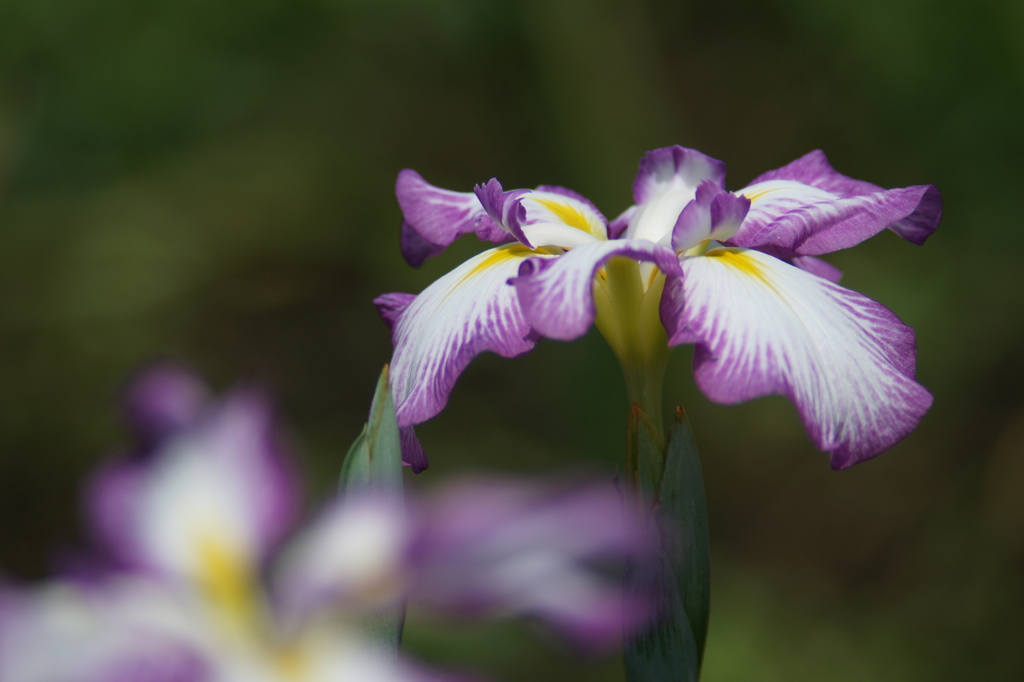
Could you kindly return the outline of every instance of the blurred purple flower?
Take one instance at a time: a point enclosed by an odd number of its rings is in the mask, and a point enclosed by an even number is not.
[[[841,272],[816,256],[851,247],[887,228],[919,245],[938,227],[942,202],[934,185],[887,190],[837,173],[819,150],[761,176],[741,190],[726,192],[724,163],[679,146],[653,150],[642,159],[633,187],[635,205],[610,223],[587,199],[567,189],[549,186],[505,192],[495,178],[466,194],[433,187],[411,169],[400,172],[395,191],[403,212],[402,247],[407,261],[415,267],[467,232],[499,245],[468,260],[418,294],[384,294],[375,303],[390,328],[395,351],[391,369],[399,426],[408,430],[440,413],[458,377],[474,356],[488,350],[509,358],[530,351],[540,337],[574,340],[596,323],[623,365],[630,400],[660,421],[661,381],[670,346],[695,343],[694,370],[698,386],[713,401],[730,404],[769,394],[784,394],[793,401],[814,444],[831,454],[832,467],[845,468],[879,454],[907,435],[931,406],[931,393],[915,382],[915,333],[880,303],[837,285]]]
[[[394,496],[352,495],[329,504],[325,512],[276,550],[293,524],[299,497],[265,395],[252,389],[237,389],[219,401],[208,400],[202,383],[166,365],[140,375],[128,391],[147,398],[128,410],[141,434],[159,435],[145,454],[104,467],[89,485],[87,510],[96,535],[122,568],[84,581],[58,581],[30,590],[0,589],[0,680],[7,682],[91,682],[144,679],[171,682],[275,680],[441,680],[402,661],[365,635],[369,620],[411,597],[444,612],[476,616],[534,614],[586,646],[603,646],[645,614],[638,600],[625,600],[616,582],[602,579],[589,561],[632,553],[641,559],[651,546],[641,541],[642,526],[623,517],[621,501],[611,486],[552,493],[521,483],[465,482],[442,491],[438,497],[410,503],[410,511]]]

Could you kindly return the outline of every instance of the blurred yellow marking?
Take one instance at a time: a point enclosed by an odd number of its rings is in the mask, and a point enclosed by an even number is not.
[[[238,625],[244,625],[254,620],[256,615],[255,589],[249,572],[243,561],[232,554],[225,544],[209,538],[202,538],[198,548],[201,565],[200,582],[209,599],[225,615],[228,620]]]
[[[554,214],[560,220],[567,225],[576,228],[598,237],[591,228],[591,226],[585,215],[573,206],[553,200],[550,200],[530,197],[535,201]]]
[[[309,667],[308,659],[304,652],[300,650],[297,646],[291,646],[286,648],[279,650],[274,658],[274,662],[277,669],[285,679],[294,680],[299,680],[304,679],[307,675]]]

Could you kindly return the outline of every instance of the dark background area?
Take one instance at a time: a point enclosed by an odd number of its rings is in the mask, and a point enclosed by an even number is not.
[[[946,214],[938,233],[920,249],[888,233],[829,259],[847,272],[843,284],[884,302],[918,331],[918,379],[935,393],[935,406],[913,436],[872,462],[836,474],[809,443],[790,404],[778,397],[730,408],[711,404],[693,387],[688,348],[673,353],[665,401],[687,407],[702,451],[710,509],[715,581],[705,681],[1004,680],[1024,679],[1024,282],[1021,202],[1024,184],[1024,4],[1018,0],[926,1],[727,0],[713,3],[609,0],[179,0],[175,2],[6,0],[0,9],[0,571],[24,580],[44,576],[61,550],[80,542],[77,489],[86,471],[126,440],[114,408],[118,387],[139,363],[165,355],[186,360],[221,390],[242,377],[258,377],[274,390],[298,444],[312,501],[326,495],[364,418],[377,374],[390,355],[389,338],[370,301],[381,292],[419,290],[482,247],[471,236],[415,272],[399,256],[395,175],[410,166],[437,185],[465,191],[495,175],[509,188],[561,183],[587,195],[611,217],[629,205],[636,162],[647,149],[674,144],[694,147],[728,163],[730,189],[818,147],[842,173],[889,187],[935,183],[943,193]],[[513,360],[483,355],[463,374],[446,412],[419,430],[433,464],[415,485],[466,471],[536,472],[580,466],[609,477],[623,457],[627,402],[614,356],[594,331],[571,345],[544,340],[532,354]],[[622,672],[614,656],[584,663],[527,624],[441,629],[413,613],[407,640],[417,655],[512,680],[617,680]]]

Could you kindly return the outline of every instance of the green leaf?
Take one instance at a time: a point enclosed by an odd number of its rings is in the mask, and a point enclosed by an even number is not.
[[[376,494],[392,495],[400,501],[403,494],[402,461],[400,436],[388,379],[389,373],[386,365],[379,379],[371,406],[369,421],[351,446],[342,466],[339,489],[342,496],[359,491],[370,491]],[[401,644],[405,615],[404,605],[390,612],[377,615],[367,624],[367,629],[379,642],[396,655]]]
[[[346,493],[358,489],[370,489],[380,492],[391,492],[400,494],[403,489],[401,443],[395,410],[388,379],[389,373],[386,365],[380,376],[370,410],[369,421],[351,447],[343,464],[340,479],[341,492]]]
[[[628,467],[639,504],[657,526],[660,545],[657,560],[648,566],[632,567],[628,579],[631,587],[654,597],[661,617],[653,624],[626,643],[624,658],[627,679],[631,682],[696,682],[699,676],[707,630],[709,607],[709,560],[706,504],[700,465],[690,426],[682,410],[678,409],[667,442],[663,445],[650,420],[635,405],[630,417]]]

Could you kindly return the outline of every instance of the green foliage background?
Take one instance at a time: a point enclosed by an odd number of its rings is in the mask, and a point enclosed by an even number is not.
[[[830,260],[847,272],[844,284],[884,302],[917,329],[919,380],[935,392],[936,405],[915,434],[877,460],[838,474],[810,446],[790,404],[775,397],[736,407],[713,406],[693,386],[687,349],[675,351],[666,398],[687,408],[702,450],[710,509],[715,578],[706,681],[1017,680],[1024,676],[1024,283],[1021,202],[1024,173],[1024,4],[1018,0],[725,0],[718,2],[540,0],[6,0],[0,4],[0,568],[18,578],[39,577],[65,548],[79,541],[76,488],[83,474],[125,439],[113,407],[118,386],[141,361],[167,355],[186,359],[219,387],[253,374],[274,388],[293,429],[313,496],[325,494],[364,419],[376,378],[391,349],[370,300],[385,291],[417,292],[481,246],[468,238],[417,272],[406,268],[397,250],[400,215],[391,190],[398,169],[413,167],[436,185],[464,190],[495,175],[508,187],[563,184],[590,196],[610,217],[628,206],[635,164],[645,150],[674,143],[695,147],[728,163],[730,188],[819,147],[840,171],[887,187],[935,182],[946,200],[943,225],[923,249],[886,234]],[[614,356],[594,333],[572,345],[546,341],[522,359],[480,357],[463,376],[445,413],[420,430],[433,464],[414,484],[468,470],[531,472],[582,464],[609,476],[623,456],[627,408]],[[497,679],[613,680],[622,678],[615,657],[584,663],[522,624],[440,630],[413,613],[408,645],[426,658],[489,672]]]

